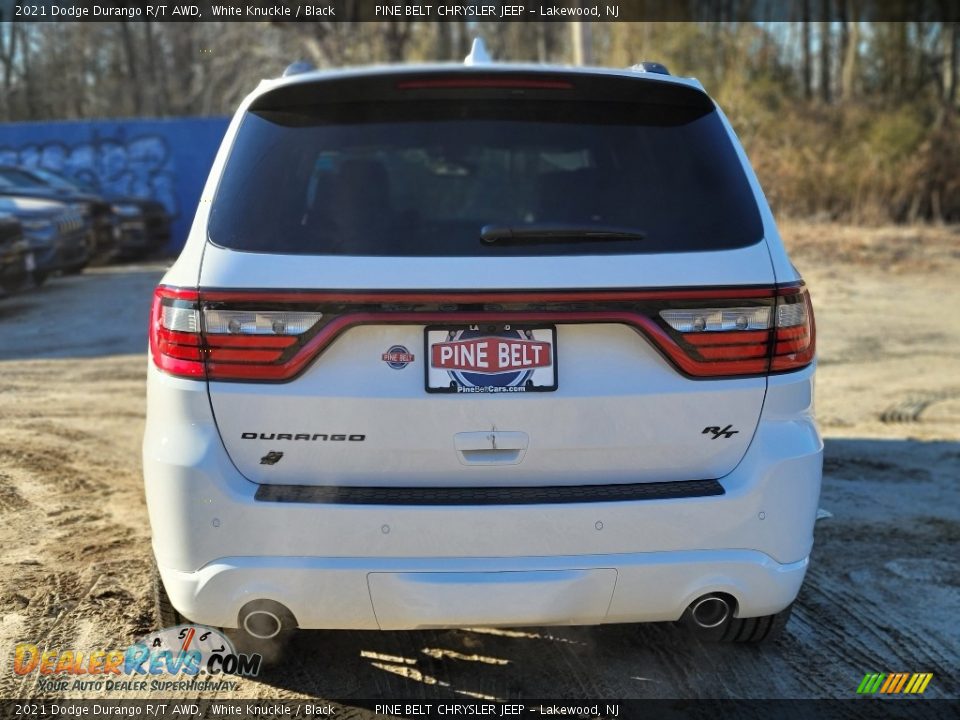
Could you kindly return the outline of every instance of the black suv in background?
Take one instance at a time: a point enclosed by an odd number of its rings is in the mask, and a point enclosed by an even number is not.
[[[75,274],[81,272],[89,262],[89,231],[78,209],[67,203],[35,197],[0,195],[0,213],[15,216],[29,245],[27,267],[36,285],[41,285],[53,273]]]
[[[0,298],[18,291],[27,285],[30,279],[30,272],[35,261],[33,257],[29,252],[30,247],[23,233],[22,225],[15,215],[0,212]]]
[[[110,205],[102,198],[94,194],[78,191],[66,191],[53,188],[26,170],[12,166],[0,166],[0,195],[22,197],[30,197],[61,202],[69,205],[82,216],[88,238],[88,257],[104,260],[111,258],[115,251],[115,236],[113,215]]]
[[[162,251],[171,239],[171,217],[162,203],[152,199],[123,195],[103,194],[82,180],[44,168],[17,168],[20,172],[28,175],[37,182],[62,194],[98,195],[107,204],[112,213],[117,244],[115,256],[119,258],[134,259]]]

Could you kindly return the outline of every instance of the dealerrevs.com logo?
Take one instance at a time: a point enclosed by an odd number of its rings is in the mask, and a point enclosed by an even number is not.
[[[38,689],[45,692],[82,691],[142,691],[233,690],[239,683],[221,678],[225,676],[257,676],[262,662],[261,654],[241,654],[236,652],[230,640],[217,630],[200,625],[181,625],[152,633],[124,649],[83,651],[74,649],[40,649],[36,644],[22,643],[15,647],[13,669],[15,674],[23,676],[33,673],[39,674]]]

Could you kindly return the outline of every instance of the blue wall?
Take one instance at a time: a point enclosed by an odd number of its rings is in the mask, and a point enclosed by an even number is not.
[[[42,166],[84,179],[105,194],[118,194],[153,198],[163,203],[173,217],[173,235],[169,251],[174,254],[183,246],[211,165],[230,118],[183,118],[164,120],[123,120],[10,123],[0,124],[0,163],[30,167]]]

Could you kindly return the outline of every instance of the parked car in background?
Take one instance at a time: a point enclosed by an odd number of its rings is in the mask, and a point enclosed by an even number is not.
[[[22,224],[15,215],[0,213],[0,298],[7,296],[20,290],[28,284],[36,261],[30,252],[30,247],[23,233]]]
[[[68,274],[80,273],[89,261],[89,230],[81,214],[73,205],[57,201],[33,197],[0,195],[0,213],[14,215],[19,221],[29,246],[28,251],[33,258],[31,273],[36,284],[41,285],[52,273],[61,272]]]
[[[81,214],[86,225],[86,231],[90,236],[88,245],[90,257],[105,261],[111,259],[115,253],[117,244],[116,221],[110,203],[98,195],[84,190],[54,187],[31,171],[20,167],[0,165],[0,195],[14,195],[24,197],[35,197],[68,203]]]
[[[163,251],[171,239],[171,218],[164,205],[156,200],[125,195],[100,195],[109,203],[113,214],[117,243],[117,257],[133,259]],[[30,168],[21,170],[58,191],[94,194],[99,192],[84,180],[44,168]]]

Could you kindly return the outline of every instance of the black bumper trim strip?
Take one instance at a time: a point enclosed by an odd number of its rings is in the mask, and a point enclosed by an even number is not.
[[[263,502],[321,504],[400,505],[507,505],[642,501],[716,496],[725,494],[723,487],[716,479],[665,482],[596,485],[500,487],[383,487],[337,486],[260,485],[254,499]]]

